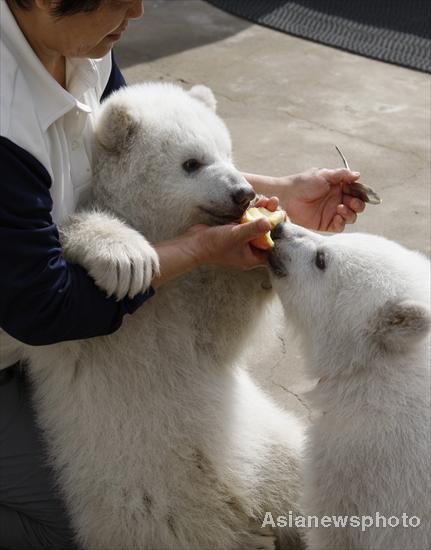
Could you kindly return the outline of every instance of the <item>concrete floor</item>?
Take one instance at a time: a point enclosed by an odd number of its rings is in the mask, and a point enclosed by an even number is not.
[[[369,206],[356,223],[352,230],[381,234],[430,255],[430,77],[426,74],[354,55],[252,24],[223,12],[200,0],[146,0],[144,18],[131,23],[128,31],[116,48],[117,61],[129,83],[153,80],[173,81],[188,87],[201,82],[211,87],[217,96],[220,114],[231,130],[237,166],[244,171],[275,175],[294,173],[313,166],[336,167],[341,164],[334,148],[335,143],[343,150],[353,169],[361,171],[361,180],[373,186],[383,197],[383,206]],[[302,375],[302,354],[294,341],[278,323],[271,352],[253,345],[246,356],[253,374],[281,405],[297,410],[303,417],[310,414],[300,393],[310,385]],[[281,315],[276,304],[271,314],[272,322]]]

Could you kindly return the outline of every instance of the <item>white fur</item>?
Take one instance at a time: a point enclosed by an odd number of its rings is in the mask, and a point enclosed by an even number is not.
[[[321,380],[309,395],[312,403],[321,414],[311,427],[309,434],[307,464],[304,476],[306,489],[304,509],[308,515],[374,516],[377,512],[385,517],[396,516],[402,520],[402,514],[420,517],[421,525],[417,528],[371,528],[363,532],[356,527],[312,529],[308,536],[310,550],[424,550],[431,547],[430,522],[431,483],[430,438],[430,261],[422,255],[383,238],[364,234],[345,234],[325,237],[287,223],[277,230],[276,247],[270,261],[274,272],[273,283],[280,296],[287,315],[300,331],[308,357],[308,372]],[[326,267],[323,271],[316,266],[317,251],[325,254]]]
[[[211,89],[205,86],[201,85],[193,86],[189,92],[190,95],[195,98],[200,100],[210,108],[211,110],[216,111],[217,101]]]
[[[279,514],[287,509],[297,510],[300,490],[299,461],[302,437],[302,424],[293,416],[277,408],[236,364],[262,308],[272,296],[264,268],[247,272],[205,267],[163,286],[113,335],[39,348],[28,348],[40,422],[46,431],[52,458],[80,541],[86,550],[223,550],[253,547],[249,534],[267,510]],[[232,193],[249,185],[231,163],[231,144],[227,129],[211,108],[174,85],[147,84],[118,91],[102,108],[96,128],[94,198],[98,211],[77,216],[61,231],[66,251],[86,266],[100,285],[119,296],[148,284],[147,274],[158,268],[154,251],[138,231],[153,243],[176,235],[197,222],[213,224],[238,217],[238,208],[232,201]],[[132,283],[129,263],[140,257],[142,276]],[[181,166],[189,159],[198,159],[203,167],[190,175]],[[100,210],[108,210],[135,229],[128,228]]]
[[[148,289],[154,275],[159,273],[159,259],[155,250],[142,235],[110,214],[96,211],[82,212],[70,217],[60,230],[64,253],[68,260],[83,266],[93,278],[98,286],[107,292],[108,296],[114,295],[120,300],[127,296],[131,298]]]

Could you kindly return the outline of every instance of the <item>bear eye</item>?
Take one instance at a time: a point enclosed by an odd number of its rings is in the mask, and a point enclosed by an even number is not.
[[[323,251],[319,250],[320,251],[317,251],[315,259],[315,265],[321,270],[325,270],[326,266],[326,261],[325,254]]]
[[[195,172],[200,169],[202,165],[198,160],[194,159],[190,159],[185,162],[184,162],[182,166],[184,170],[188,173],[192,173]]]

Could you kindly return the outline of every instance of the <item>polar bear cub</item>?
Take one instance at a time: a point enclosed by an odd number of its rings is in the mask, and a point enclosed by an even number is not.
[[[310,394],[311,401],[321,414],[309,431],[307,467],[304,478],[306,486],[304,508],[308,514],[318,516],[350,516],[345,528],[328,527],[313,529],[307,534],[310,549],[333,550],[421,550],[431,547],[430,523],[431,473],[430,448],[430,262],[426,257],[380,237],[364,234],[344,234],[324,237],[291,224],[284,224],[275,230],[276,246],[270,260],[273,283],[278,292],[289,320],[295,324],[305,343],[309,374],[320,379]],[[376,513],[388,520],[386,529],[383,519],[376,526]],[[364,515],[366,530],[354,519]]]
[[[125,320],[120,330],[108,336],[27,349],[39,420],[45,431],[51,454],[80,545],[87,550],[230,550],[258,548],[254,532],[267,510],[275,514],[287,510],[298,511],[301,490],[300,467],[303,433],[301,421],[274,405],[238,364],[259,316],[272,297],[266,268],[246,272],[207,265],[159,287],[152,298]],[[97,117],[95,129],[93,199],[94,210],[75,214],[60,234],[67,259],[82,264],[105,291],[119,298],[146,289],[159,265],[152,244],[177,236],[196,223],[219,224],[238,219],[255,193],[233,164],[230,136],[222,120],[215,114],[215,100],[209,88],[197,87],[188,92],[175,85],[149,83],[123,89],[106,101]],[[281,532],[280,547],[301,543],[295,532]]]

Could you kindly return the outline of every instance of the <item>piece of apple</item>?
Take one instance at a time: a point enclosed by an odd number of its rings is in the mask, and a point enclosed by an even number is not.
[[[271,211],[262,207],[252,207],[245,211],[240,220],[240,224],[250,222],[260,218],[267,218],[270,223],[272,230],[279,224],[286,220],[286,212],[282,210]],[[275,246],[269,231],[262,236],[249,242],[258,249],[265,250],[270,250]]]

